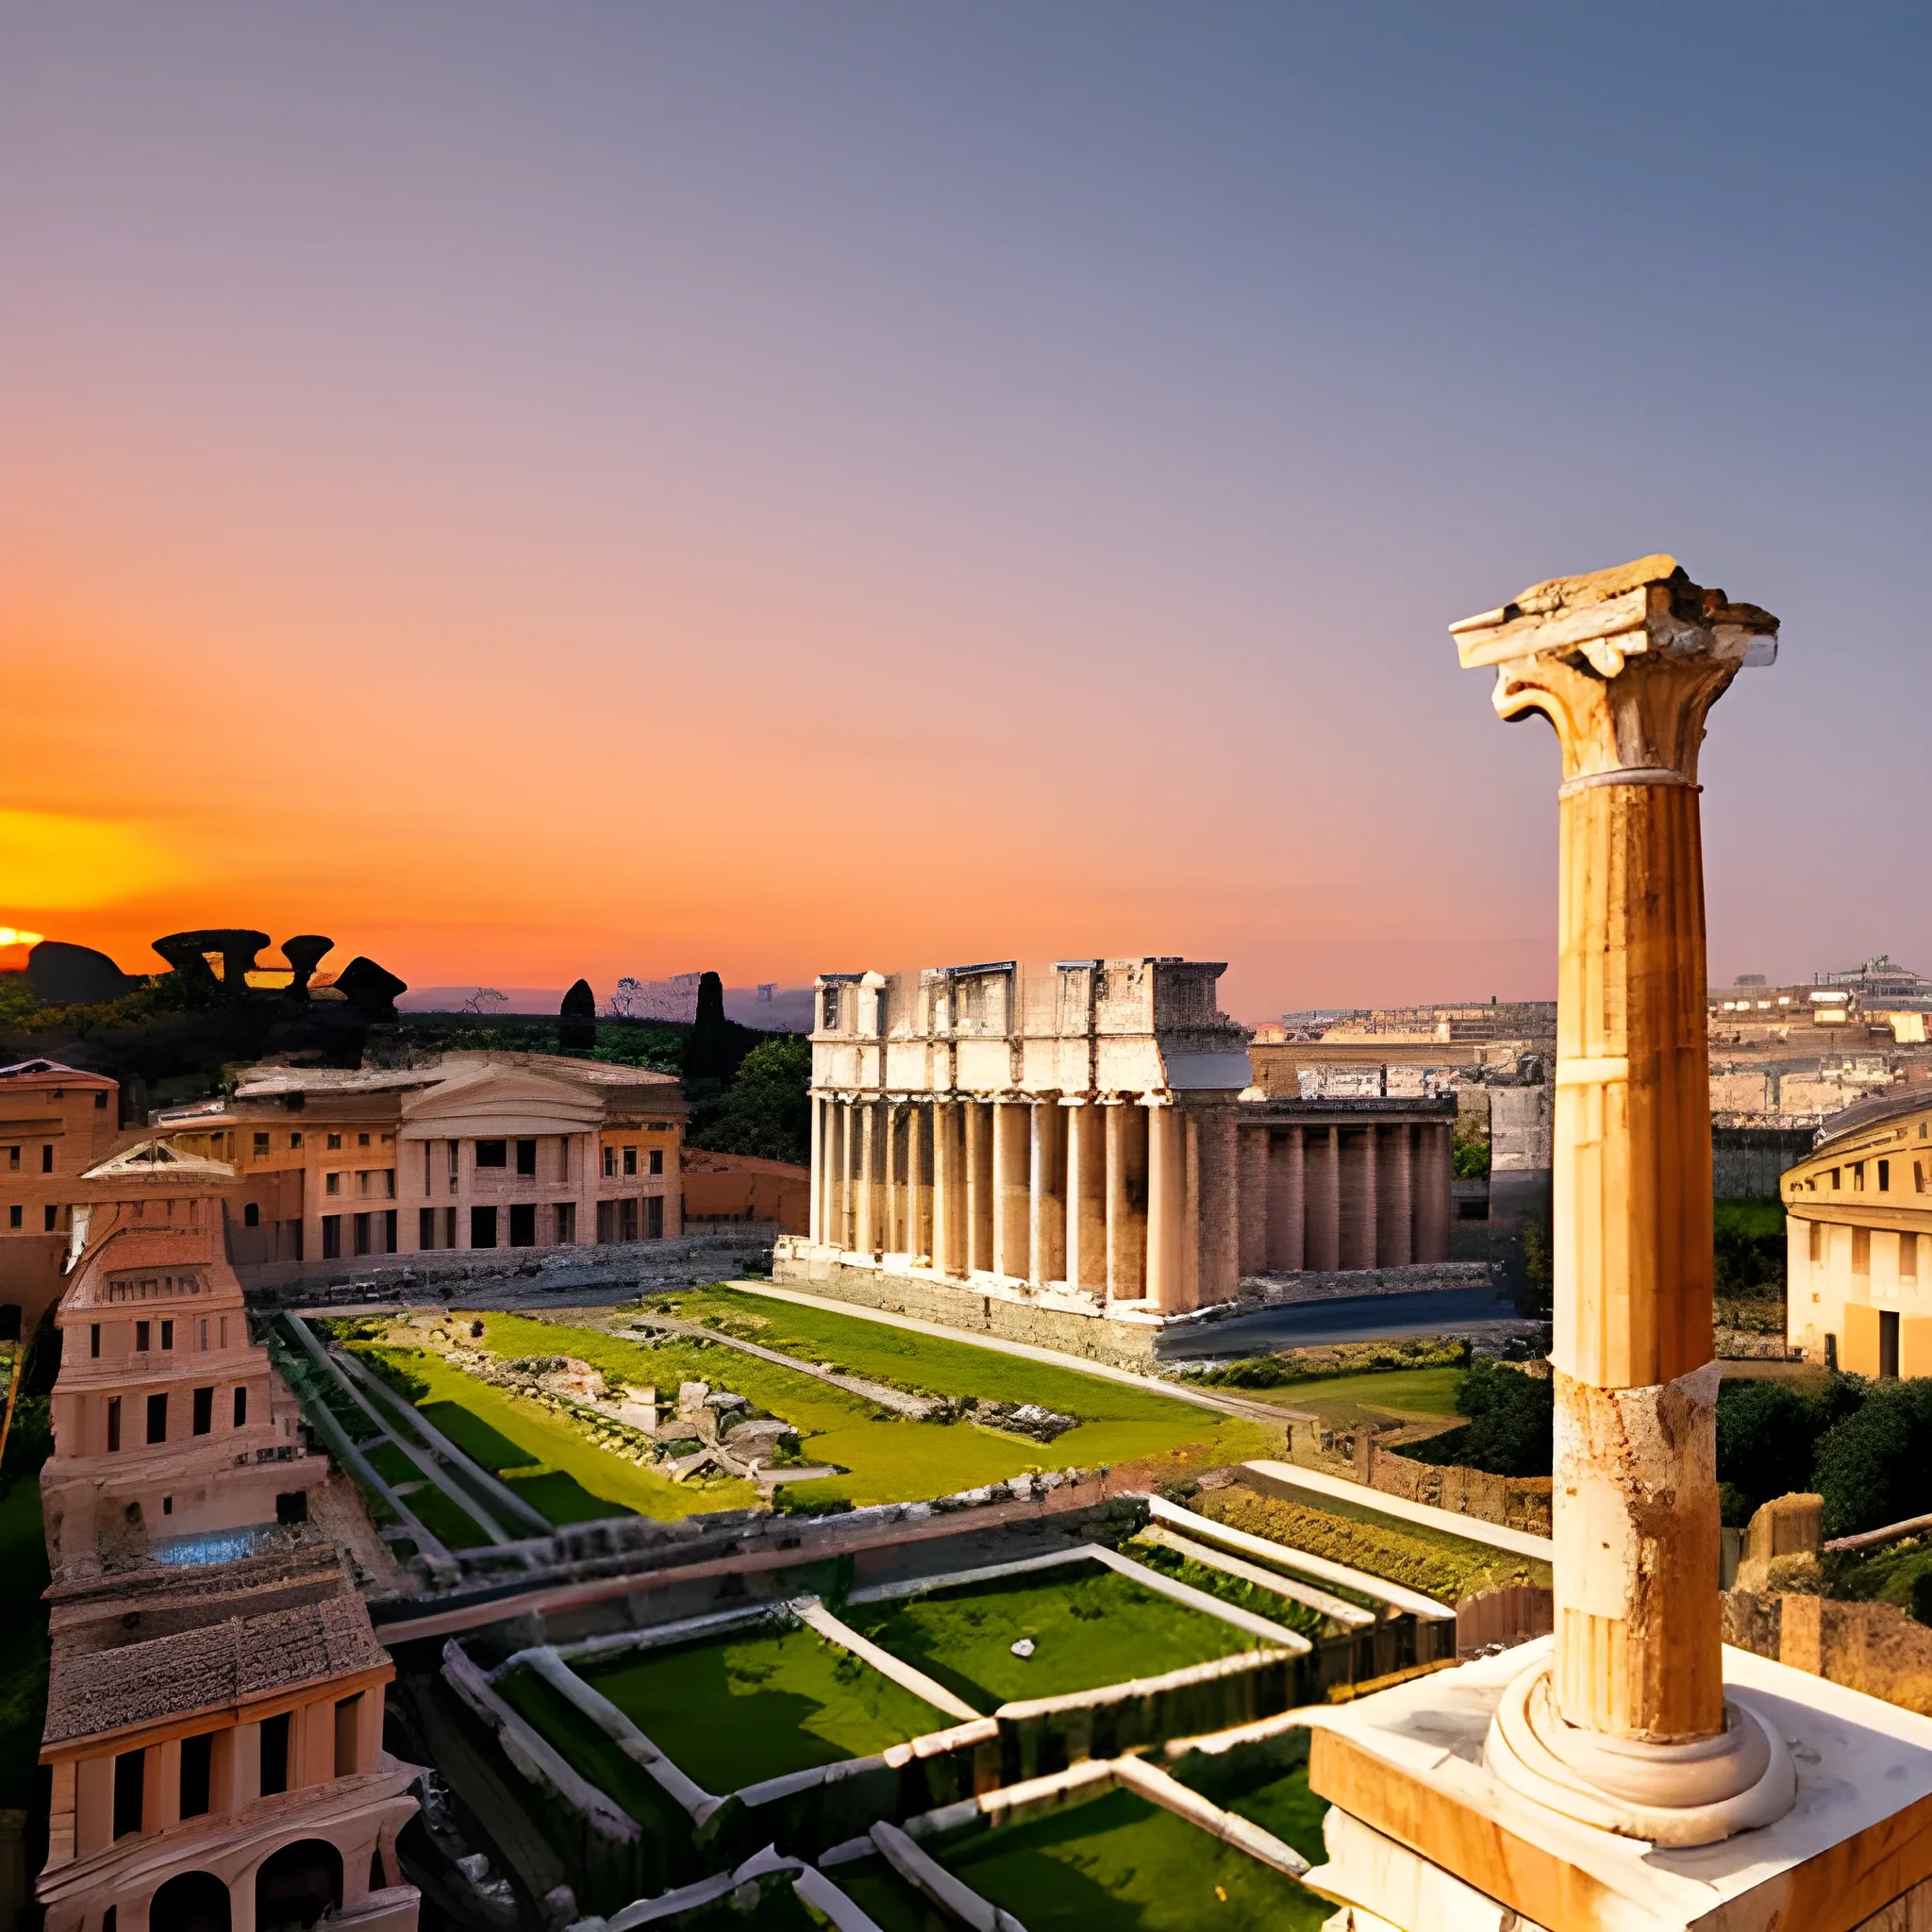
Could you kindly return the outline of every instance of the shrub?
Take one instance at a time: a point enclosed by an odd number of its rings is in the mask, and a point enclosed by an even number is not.
[[[1814,1446],[1824,1425],[1817,1404],[1787,1381],[1737,1379],[1722,1383],[1717,1405],[1717,1474],[1721,1484],[1733,1485],[1745,1500],[1745,1515],[1774,1497],[1810,1489]]]
[[[1554,1381],[1547,1377],[1534,1377],[1486,1359],[1474,1362],[1456,1397],[1457,1410],[1470,1419],[1464,1426],[1409,1446],[1404,1453],[1433,1463],[1457,1465],[1505,1476],[1546,1476],[1551,1474],[1553,1457]]]
[[[1825,1429],[1817,1442],[1813,1485],[1824,1499],[1824,1534],[1828,1538],[1854,1534],[1932,1510],[1932,1379],[1916,1378],[1873,1388],[1857,1410]]]

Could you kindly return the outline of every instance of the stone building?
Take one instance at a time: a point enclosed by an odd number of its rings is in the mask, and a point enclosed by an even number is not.
[[[42,1058],[0,1068],[0,1310],[11,1309],[6,1320],[28,1334],[61,1292],[61,1260],[68,1245],[70,1207],[76,1178],[110,1152],[119,1134],[116,1081]]]
[[[778,1243],[778,1278],[867,1299],[883,1290],[937,1319],[1000,1327],[1083,1350],[1144,1354],[1148,1343],[1103,1342],[1091,1332],[1094,1316],[1155,1327],[1234,1304],[1244,1275],[1307,1268],[1365,1268],[1440,1260],[1445,1252],[1453,1099],[1242,1100],[1251,1083],[1246,1033],[1215,1005],[1220,964],[1146,958],[1028,967],[1010,961],[907,973],[827,974],[818,980],[812,1084],[813,1194],[809,1235]],[[1025,1304],[1030,1322],[994,1311]]]
[[[50,1683],[42,1759],[53,1775],[49,1854],[37,1886],[49,1932],[224,1932],[330,1923],[389,1932],[413,1932],[418,1894],[401,1879],[394,1835],[415,1807],[407,1789],[415,1773],[382,1751],[385,1687],[393,1674],[336,1545],[309,1517],[329,1464],[302,1447],[294,1401],[249,1334],[241,1290],[225,1257],[224,1207],[241,1185],[232,1168],[155,1140],[95,1165],[75,1181],[70,1282],[56,1315],[63,1346],[53,1399],[55,1452],[41,1474],[50,1562]]]
[[[1875,1378],[1932,1375],[1932,1099],[1922,1087],[1917,1093],[1889,1094],[1846,1109],[1832,1120],[1827,1136],[1781,1178],[1788,1232],[1788,1341],[1810,1358]]]
[[[241,1180],[232,1219],[233,1258],[243,1269],[277,1262],[316,1263],[398,1253],[627,1242],[681,1235],[680,1156],[688,1109],[675,1075],[558,1056],[478,1051],[446,1054],[426,1066],[345,1070],[264,1066],[248,1070],[229,1101],[158,1114],[157,1124],[177,1148],[232,1163]]]

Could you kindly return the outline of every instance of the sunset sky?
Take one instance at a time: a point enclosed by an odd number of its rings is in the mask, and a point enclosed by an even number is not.
[[[1780,663],[1744,675],[1717,710],[1704,766],[1712,975],[1801,976],[1885,949],[1932,974],[1931,656],[1924,589],[1932,422],[1932,10],[1922,6],[1001,4],[93,6],[64,0],[0,17],[0,923],[102,946],[144,971],[154,935],[211,924],[328,932],[417,983],[560,984],[715,967],[734,985],[873,965],[1155,952],[1227,959],[1230,1011],[1554,992],[1555,743],[1544,724],[1506,731],[1445,628],[1538,579],[1660,551],[1785,620]]]

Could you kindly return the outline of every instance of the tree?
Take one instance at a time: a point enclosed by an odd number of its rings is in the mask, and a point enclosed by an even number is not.
[[[696,1148],[804,1164],[809,1159],[809,1088],[812,1052],[808,1039],[786,1034],[769,1039],[746,1054],[728,1091],[720,1099],[700,1102],[694,1107],[687,1141]]]
[[[1732,1485],[1742,1496],[1747,1512],[1780,1495],[1808,1491],[1811,1481],[1814,1447],[1824,1423],[1819,1405],[1789,1383],[1746,1378],[1721,1384],[1716,1417],[1716,1468],[1720,1482]]]
[[[1554,1382],[1486,1359],[1474,1361],[1456,1395],[1457,1410],[1469,1419],[1464,1426],[1410,1446],[1405,1453],[1422,1460],[1472,1468],[1501,1475],[1547,1476],[1552,1473],[1553,1450]]]
[[[496,1011],[508,1005],[508,995],[500,991],[485,987],[478,987],[463,1005],[462,1011],[480,1015]]]
[[[1875,1386],[1856,1411],[1824,1431],[1818,1441],[1812,1482],[1824,1500],[1823,1525],[1826,1538],[1853,1534],[1932,1511],[1932,1379],[1915,1378]]]

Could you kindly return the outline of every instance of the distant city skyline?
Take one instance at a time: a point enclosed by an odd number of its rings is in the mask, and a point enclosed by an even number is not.
[[[254,11],[184,4],[10,10],[0,25],[0,242],[15,291],[1,356],[0,923],[100,947],[143,971],[154,934],[225,921],[342,935],[414,984],[563,985],[708,966],[733,985],[981,958],[1169,954],[1229,961],[1223,1004],[1250,1022],[1299,1008],[1554,993],[1556,757],[1547,730],[1496,731],[1485,675],[1458,673],[1446,626],[1537,580],[1660,551],[1784,620],[1781,662],[1739,678],[1704,761],[1711,980],[1793,980],[1880,952],[1932,972],[1923,829],[1906,808],[1932,691],[1918,587],[1927,508],[1928,141],[1920,95],[1932,24],[1924,8],[1145,6],[456,8]],[[1679,85],[1658,85],[1632,51],[1666,47]]]

